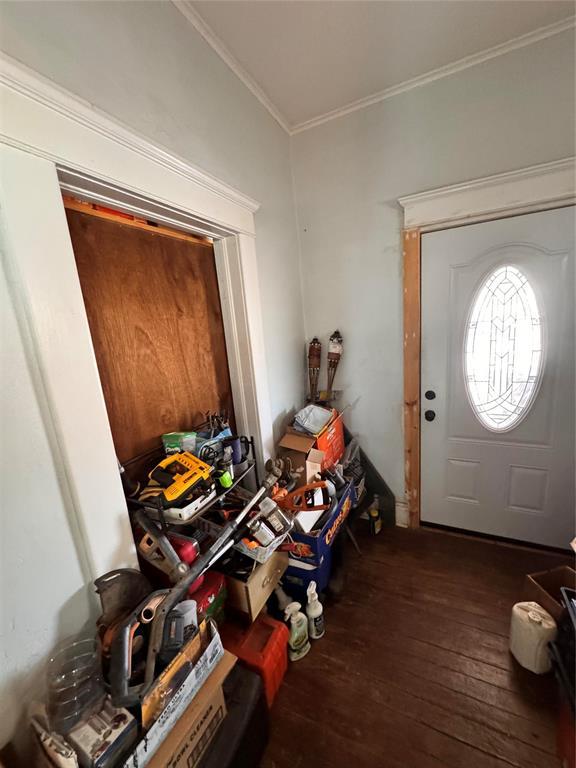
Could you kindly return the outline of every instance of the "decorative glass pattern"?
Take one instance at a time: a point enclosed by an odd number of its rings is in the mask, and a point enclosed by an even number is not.
[[[476,416],[483,425],[492,431],[505,431],[514,427],[527,413],[537,390],[541,374],[542,346],[542,321],[534,292],[526,276],[517,268],[509,265],[497,268],[486,280],[479,290],[472,307],[465,337],[465,378],[469,399]]]

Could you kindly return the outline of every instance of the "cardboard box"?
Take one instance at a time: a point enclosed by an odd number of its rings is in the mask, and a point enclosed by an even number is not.
[[[278,444],[278,452],[280,456],[288,458],[291,460],[294,472],[301,472],[297,485],[303,485],[311,482],[313,477],[321,471],[324,460],[324,453],[314,448],[316,441],[315,437],[301,433],[287,432]]]
[[[342,458],[345,448],[342,416],[334,409],[332,419],[318,435],[310,435],[297,431],[293,427],[289,427],[278,445],[279,455],[291,458],[294,470],[303,469],[299,484],[303,485],[311,481],[315,474],[322,470],[329,469]]]
[[[173,727],[169,735],[162,743],[149,763],[149,768],[175,768],[179,767],[194,768],[199,762],[226,715],[226,708],[222,685],[236,661],[236,657],[226,650],[223,656],[202,687],[197,695]]]
[[[305,591],[309,582],[313,580],[317,582],[318,592],[324,590],[328,584],[331,568],[331,547],[336,535],[345,521],[354,503],[354,485],[350,482],[332,513],[320,531],[313,531],[309,533],[303,533],[293,530],[291,535],[293,540],[298,546],[297,551],[290,553],[288,567],[283,577],[283,583],[291,585],[300,591]]]
[[[206,626],[208,644],[181,685],[173,695],[159,716],[153,723],[127,760],[123,764],[123,768],[143,768],[148,765],[160,746],[168,736],[192,700],[198,693],[205,681],[224,655],[224,649],[215,624],[210,621]],[[196,655],[197,649],[194,643],[201,635],[201,633],[191,640],[161,675],[151,692],[150,706],[152,707],[154,698],[164,683],[166,674],[173,668],[174,663],[182,665],[183,655],[188,655],[192,659]],[[145,705],[143,701],[143,720]]]
[[[562,566],[549,570],[526,575],[523,596],[523,600],[536,602],[550,614],[557,622],[564,616],[566,609],[562,602],[560,588],[565,587],[576,589],[576,571],[568,566]]]
[[[243,613],[247,614],[252,622],[256,619],[288,566],[288,554],[275,552],[271,558],[264,564],[256,564],[247,581],[242,581],[237,578],[227,575],[226,579],[228,594],[228,605]]]

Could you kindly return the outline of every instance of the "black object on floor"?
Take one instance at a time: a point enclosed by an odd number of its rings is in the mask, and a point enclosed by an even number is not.
[[[269,735],[269,714],[261,678],[255,673],[244,668],[238,662],[227,677],[223,687],[228,713],[206,753],[199,764],[198,768],[258,768],[267,746]]]

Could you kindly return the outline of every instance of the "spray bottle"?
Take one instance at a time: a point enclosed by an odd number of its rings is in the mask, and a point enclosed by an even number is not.
[[[316,590],[317,586],[315,581],[311,581],[308,586],[307,590],[308,602],[306,609],[306,613],[308,618],[308,627],[309,637],[314,640],[320,639],[325,633],[325,628],[323,611],[323,607],[320,601]]]
[[[296,661],[302,658],[307,654],[311,647],[308,638],[308,628],[306,616],[300,610],[302,605],[297,602],[292,602],[285,608],[285,619],[290,621],[290,634],[288,644],[288,653],[291,661]]]
[[[293,601],[287,594],[282,587],[280,583],[274,590],[278,603],[279,610],[284,613],[289,604]]]

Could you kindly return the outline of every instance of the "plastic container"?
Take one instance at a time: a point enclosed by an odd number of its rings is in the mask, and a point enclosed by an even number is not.
[[[285,620],[290,622],[290,626],[288,646],[288,656],[291,662],[300,660],[309,652],[311,647],[308,636],[308,620],[305,614],[301,612],[301,604],[297,602],[292,602],[285,608]]]
[[[550,614],[537,603],[533,602],[523,602],[513,605],[510,634],[510,652],[523,667],[537,674],[547,673],[551,668],[551,661],[547,644],[555,640],[557,632],[556,623]]]
[[[221,636],[225,649],[237,656],[249,669],[256,672],[262,677],[268,706],[271,707],[286,672],[288,664],[287,650],[288,638],[288,628],[282,623],[266,615],[261,615],[247,629],[236,624],[226,623],[221,629]]]
[[[306,613],[308,621],[308,634],[310,639],[316,640],[322,638],[325,633],[325,627],[323,611],[323,607],[318,597],[316,589],[316,583],[311,581],[307,589],[308,602],[306,608]]]
[[[60,734],[65,735],[84,717],[92,712],[100,709],[105,696],[100,657],[97,644],[94,638],[67,643],[49,661],[47,673],[48,701],[48,713],[51,729]]]

